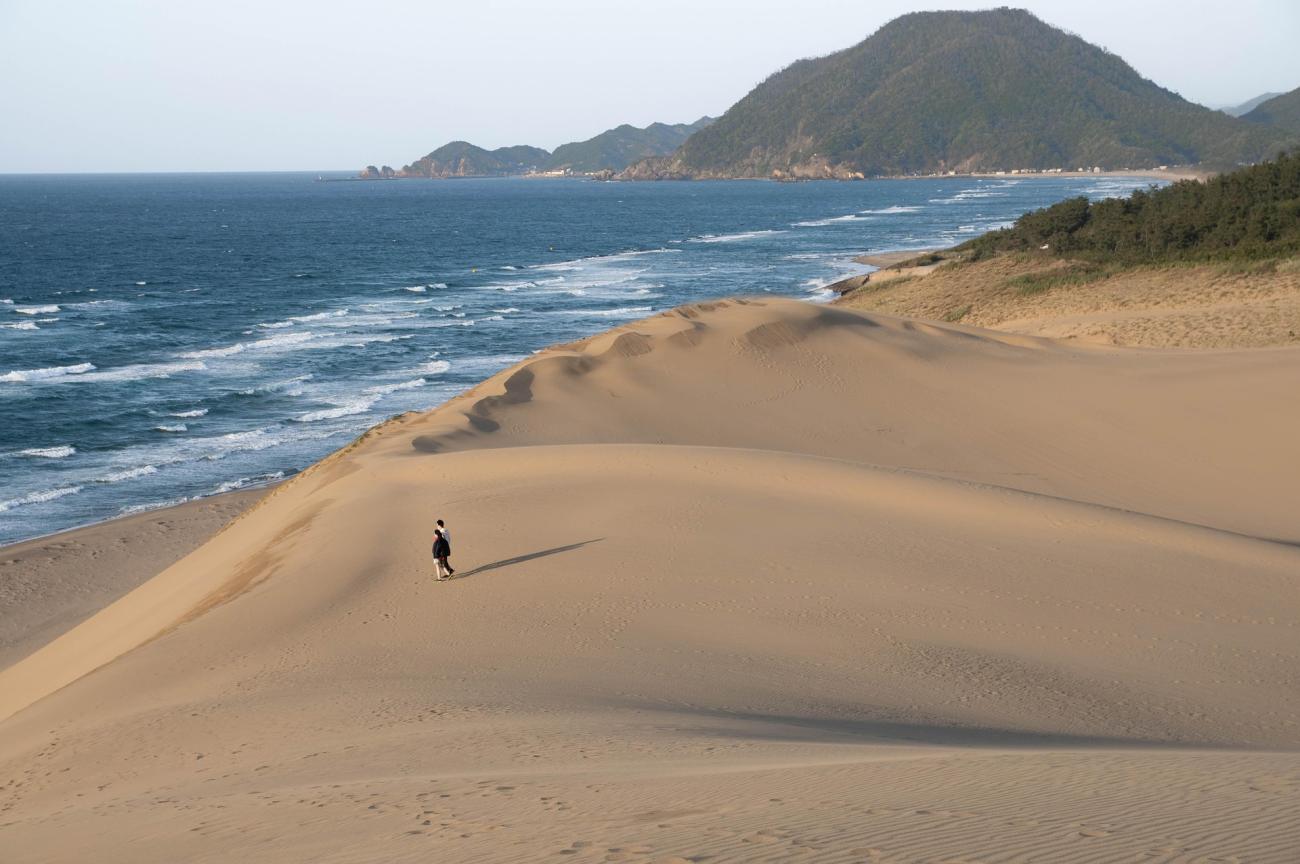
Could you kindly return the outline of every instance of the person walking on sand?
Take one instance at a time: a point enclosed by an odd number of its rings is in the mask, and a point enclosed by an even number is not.
[[[443,537],[446,541],[448,546],[448,558],[450,554],[450,531],[445,525],[442,519],[436,520],[437,530],[441,531]],[[444,563],[447,568],[449,575],[454,575],[455,571],[450,565],[449,561]]]
[[[432,551],[435,561],[438,581],[444,581],[450,578],[451,572],[447,559],[450,553],[450,545],[441,530],[435,530]]]

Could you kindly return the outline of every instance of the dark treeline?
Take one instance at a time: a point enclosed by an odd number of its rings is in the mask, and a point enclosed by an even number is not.
[[[1205,182],[1182,181],[1163,188],[1135,192],[1127,198],[1089,202],[1085,197],[1074,198],[1022,216],[1012,227],[981,236],[960,247],[979,258],[994,252],[1041,250],[1045,245],[1051,254],[1128,264],[1180,261],[1252,259],[1277,257],[1300,251],[1300,149],[1272,160],[1224,174]]]

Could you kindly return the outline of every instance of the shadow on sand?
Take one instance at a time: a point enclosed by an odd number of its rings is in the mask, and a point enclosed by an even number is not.
[[[526,562],[540,558],[563,553],[579,549],[590,544],[601,542],[605,538],[597,538],[570,544],[530,553],[479,566],[463,573],[458,572],[450,581],[457,581],[490,571]]]

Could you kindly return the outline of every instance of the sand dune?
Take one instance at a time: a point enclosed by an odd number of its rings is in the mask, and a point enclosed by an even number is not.
[[[767,299],[691,306],[540,354],[433,412],[395,419],[276,490],[204,546],[0,676],[0,824],[8,861],[196,861],[623,861],[1291,861],[1300,841],[1299,530],[1295,440],[1300,439],[1299,352],[1284,349],[1201,353],[1103,349]],[[426,538],[435,516],[452,520],[459,579],[432,583]]]

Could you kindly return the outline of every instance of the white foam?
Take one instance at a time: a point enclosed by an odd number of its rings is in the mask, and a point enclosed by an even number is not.
[[[597,317],[629,317],[654,311],[652,306],[637,306],[635,307],[625,307],[603,310],[565,310],[555,314],[590,316]]]
[[[202,458],[207,461],[219,460],[234,452],[244,452],[264,450],[284,443],[284,439],[269,434],[265,428],[243,431],[219,436],[195,439],[189,443],[201,450],[210,450]]]
[[[507,307],[506,308],[494,309],[490,310],[496,313],[503,314],[517,313],[521,311],[518,307]]]
[[[83,375],[97,369],[92,363],[81,363],[73,365],[26,370],[14,370],[0,376],[0,382],[27,382],[47,380]]]
[[[307,412],[295,418],[298,422],[306,423],[339,418],[368,412],[380,396],[376,394],[369,397],[359,398],[339,405],[333,408]]]
[[[308,331],[278,334],[248,343],[236,343],[232,345],[181,353],[179,357],[188,359],[221,358],[239,354],[249,350],[260,351],[277,351],[316,339],[318,334]]]
[[[292,327],[298,324],[316,322],[345,317],[350,313],[348,308],[328,311],[300,316],[293,316],[280,321],[264,323],[260,323],[256,326],[265,329],[282,329]]]
[[[156,502],[126,506],[119,510],[119,515],[125,516],[175,506],[184,503],[191,499],[185,497]]]
[[[450,362],[443,360],[433,360],[423,366],[420,371],[424,374],[439,374],[444,373],[451,368]]]
[[[222,494],[251,486],[270,482],[281,479],[285,476],[283,471],[277,471],[221,483],[211,494]]]
[[[45,304],[47,305],[25,306],[15,306],[13,310],[16,313],[26,315],[40,315],[56,313],[61,311],[61,306],[54,304]]]
[[[5,512],[16,507],[46,502],[80,492],[83,486],[68,486],[54,489],[31,493],[23,497],[0,502],[0,512]]]
[[[186,424],[174,424],[170,425],[160,425],[155,427],[156,431],[167,433],[180,433],[188,431]]]
[[[146,281],[136,281],[134,284],[137,286],[145,286],[149,283]]]
[[[309,373],[289,379],[265,384],[239,391],[241,395],[254,395],[258,393],[266,393],[282,391],[289,391],[289,395],[297,395],[300,390],[293,386],[313,379],[313,374]]]
[[[491,315],[483,318],[482,321],[499,321],[504,320],[504,315]]]
[[[704,243],[721,243],[738,242],[785,233],[785,231],[769,229],[767,230],[759,230],[729,234],[705,235],[690,238],[689,242]]]
[[[17,330],[36,330],[40,329],[35,321],[23,321],[22,322],[2,324],[0,327]]]
[[[21,456],[51,459],[57,459],[66,458],[75,454],[76,450],[74,446],[70,445],[60,445],[58,446],[43,448],[29,448],[17,452]]]
[[[158,469],[153,465],[146,465],[117,472],[108,474],[96,479],[95,482],[104,483],[115,483],[153,474],[157,473]]]
[[[859,211],[859,213],[866,215],[887,215],[909,213],[920,212],[923,208],[916,206],[893,205],[888,207],[877,209],[871,209]]]
[[[4,298],[0,300],[0,304],[5,305],[13,305],[14,301],[12,299]]]
[[[428,383],[423,377],[393,384],[378,385],[367,388],[365,392],[378,395],[384,395],[399,391],[416,389],[424,386]]]
[[[201,371],[207,368],[203,362],[192,361],[151,364],[139,364],[86,373],[71,380],[84,381],[108,381],[119,382],[171,377],[171,375],[191,371]]]
[[[414,293],[425,293],[427,290],[427,286],[423,285],[416,285],[402,288],[402,290]]]
[[[861,221],[861,217],[854,214],[847,214],[841,216],[831,217],[815,220],[803,221],[792,224],[797,227],[822,227],[844,222]]]
[[[169,416],[179,418],[193,418],[202,417],[209,413],[209,409],[205,408],[201,408],[185,411],[169,413]]]
[[[206,349],[182,353],[179,356],[183,358],[198,359],[203,358],[216,358],[225,357],[240,353],[246,350],[248,346],[246,343],[236,343],[236,344],[220,348]]]

